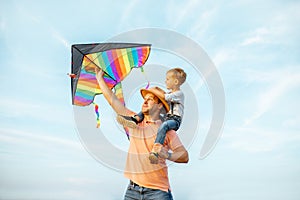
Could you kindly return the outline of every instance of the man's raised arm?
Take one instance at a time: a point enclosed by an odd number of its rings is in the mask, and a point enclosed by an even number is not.
[[[107,85],[105,82],[103,78],[103,74],[104,74],[102,70],[98,68],[95,69],[96,75],[96,77],[100,88],[104,96],[107,101],[111,106],[117,114],[130,116],[131,114],[132,116],[133,112],[126,108],[124,105],[111,90]]]

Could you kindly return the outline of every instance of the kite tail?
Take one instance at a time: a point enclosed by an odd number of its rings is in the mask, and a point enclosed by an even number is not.
[[[148,89],[150,85],[150,84],[149,80],[145,88],[146,89]]]
[[[147,84],[145,88],[146,89],[148,89],[150,85],[150,81],[148,79],[144,70],[143,66],[139,69],[141,69],[141,71],[145,77],[146,81],[147,79]]]
[[[100,126],[100,122],[98,108],[99,108],[97,104],[96,103],[92,103],[95,105],[95,109],[94,107],[96,115],[97,119],[96,117],[97,123],[96,128],[99,128]]]

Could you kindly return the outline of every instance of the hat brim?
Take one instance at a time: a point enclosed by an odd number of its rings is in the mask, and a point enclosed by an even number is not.
[[[159,92],[154,88],[151,88],[147,89],[141,89],[140,91],[143,98],[144,98],[145,95],[149,93],[150,93],[156,96],[161,101],[163,105],[166,110],[166,112],[169,112],[170,108],[169,109],[169,105],[166,101],[164,97],[164,94],[160,94],[160,92]]]

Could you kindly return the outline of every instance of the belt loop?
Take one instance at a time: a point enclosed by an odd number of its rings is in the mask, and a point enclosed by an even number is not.
[[[141,187],[139,185],[135,183],[131,180],[130,181],[130,185],[134,187],[136,186]]]

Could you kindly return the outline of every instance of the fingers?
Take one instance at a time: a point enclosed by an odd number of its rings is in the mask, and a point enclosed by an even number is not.
[[[95,72],[97,76],[101,76],[102,77],[104,73],[102,69],[97,67],[95,67]]]
[[[95,72],[98,73],[103,73],[102,69],[97,67],[95,67]]]
[[[162,147],[158,154],[159,154],[160,157],[165,159],[168,158],[169,154],[168,155],[168,150],[164,147]]]

